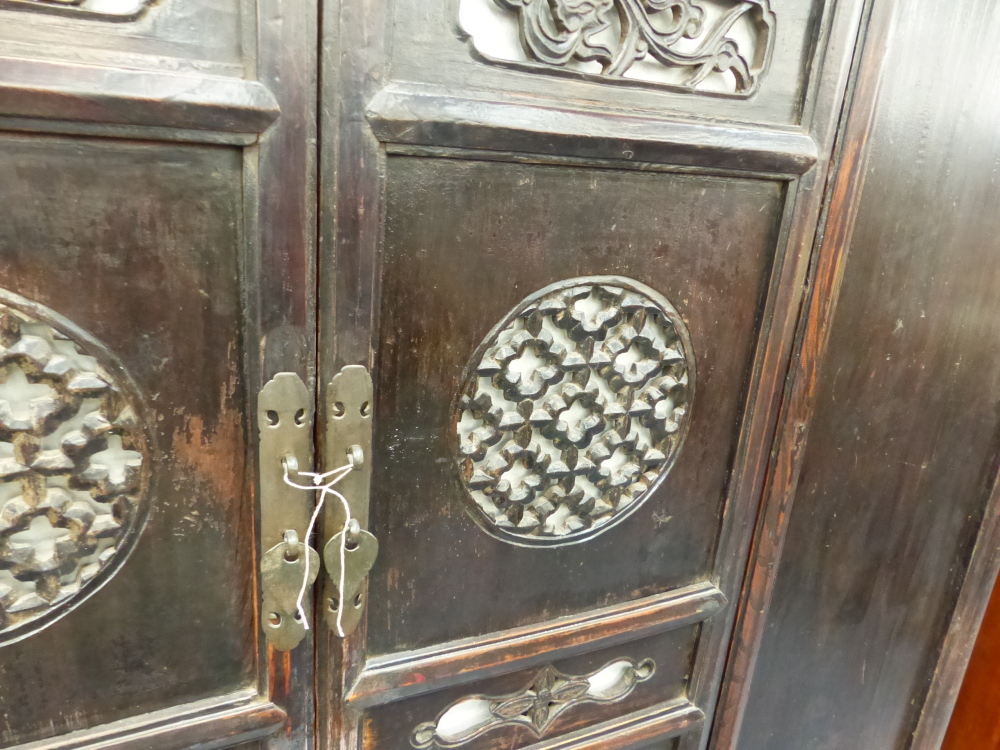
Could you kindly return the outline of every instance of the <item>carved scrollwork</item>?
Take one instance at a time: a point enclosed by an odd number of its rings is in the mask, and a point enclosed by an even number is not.
[[[156,0],[0,0],[0,10],[22,10],[90,18],[98,20],[121,21],[134,20],[143,14]]]
[[[106,581],[124,561],[145,521],[151,454],[140,395],[120,364],[104,347],[48,309],[6,292],[0,292],[0,642],[11,640],[52,622]]]
[[[650,678],[655,673],[655,663],[650,659],[637,663],[630,658],[611,662],[595,672],[584,676],[566,675],[550,665],[543,668],[523,690],[504,696],[471,695],[455,702],[439,715],[435,721],[422,723],[411,734],[411,744],[416,748],[457,747],[487,732],[507,726],[519,725],[527,727],[540,739],[564,712],[588,703],[611,703],[622,700],[630,694],[638,684]]]
[[[638,508],[671,468],[686,432],[694,389],[694,354],[684,323],[668,301],[640,283],[619,277],[592,277],[570,280],[539,291],[518,305],[489,335],[474,356],[456,406],[455,419],[461,480],[475,504],[474,514],[488,532],[517,544],[542,545],[579,541],[600,532]]]
[[[463,26],[480,52],[493,61],[532,63],[557,69],[591,72],[607,78],[626,78],[671,84],[684,89],[747,96],[755,90],[769,58],[775,19],[768,0],[462,0]],[[501,28],[505,18],[497,16],[496,7],[516,21],[519,50],[497,46],[505,31]],[[496,6],[492,12],[484,7],[489,2]]]

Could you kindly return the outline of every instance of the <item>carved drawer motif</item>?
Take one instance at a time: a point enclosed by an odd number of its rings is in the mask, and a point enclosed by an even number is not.
[[[643,284],[621,277],[586,277],[558,283],[527,297],[496,326],[473,356],[455,412],[461,479],[474,504],[473,515],[488,532],[516,544],[547,545],[580,541],[598,533],[626,517],[646,499],[671,468],[686,434],[695,382],[694,354],[686,327],[671,303]]]
[[[588,703],[614,703],[627,697],[639,683],[649,679],[655,672],[655,663],[650,658],[638,663],[630,659],[619,659],[590,674],[581,676],[564,674],[551,665],[544,667],[522,691],[503,696],[472,695],[455,702],[439,715],[435,721],[423,723],[415,728],[411,736],[411,744],[416,748],[457,747],[487,732],[507,726],[519,725],[528,727],[536,737],[542,738],[561,713]]]
[[[111,353],[91,337],[46,308],[0,290],[0,643],[15,639],[51,623],[96,590],[117,571],[129,553],[145,521],[151,456],[140,397],[131,379]]]
[[[775,19],[768,0],[460,0],[460,22],[475,51],[489,62],[526,66],[540,70],[590,76],[603,80],[629,80],[718,95],[748,96],[754,92],[766,71],[773,43]]]

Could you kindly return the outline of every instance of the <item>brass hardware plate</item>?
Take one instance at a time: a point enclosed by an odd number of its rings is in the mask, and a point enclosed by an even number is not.
[[[299,466],[311,466],[313,400],[305,384],[295,373],[278,373],[263,387],[258,398],[259,449],[261,578],[262,594],[261,625],[269,643],[277,649],[285,651],[295,648],[305,636],[307,624],[297,619],[295,603],[305,575],[305,554],[309,555],[310,578],[314,581],[320,566],[319,554],[310,548],[304,538],[310,517],[312,493],[290,486],[284,482],[286,467],[297,484]],[[302,601],[308,620],[311,616],[311,592],[307,591]]]
[[[343,610],[339,625],[345,637],[354,631],[360,621],[365,602],[365,585],[368,574],[377,558],[379,546],[375,537],[369,532],[355,527],[352,520],[347,531],[334,535],[326,545],[324,551],[324,559],[330,583],[326,611],[330,627],[338,633],[337,613]]]
[[[263,554],[261,564],[261,582],[265,592],[262,609],[264,630],[271,645],[277,650],[286,651],[294,649],[304,638],[306,631],[306,623],[300,619],[297,604],[298,596],[307,573],[305,563],[307,554],[309,559],[307,593],[318,576],[320,565],[320,555],[312,548],[298,540],[297,534],[290,530],[286,536],[290,540],[281,542]],[[303,608],[309,611],[307,599],[303,597]]]
[[[372,433],[373,389],[371,376],[365,367],[353,365],[343,368],[328,385],[326,402],[328,413],[325,448],[325,468],[329,471],[353,461],[354,469],[339,482],[335,489],[347,500],[352,521],[344,541],[346,517],[343,505],[335,496],[327,499],[324,519],[324,558],[328,574],[324,579],[322,602],[325,620],[332,630],[345,636],[353,632],[361,620],[366,592],[366,577],[377,556],[378,543],[368,531]],[[341,570],[341,544],[345,544],[344,553],[344,592],[340,592]]]

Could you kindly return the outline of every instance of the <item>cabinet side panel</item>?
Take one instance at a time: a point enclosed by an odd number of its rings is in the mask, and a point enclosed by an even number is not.
[[[919,0],[901,3],[885,69],[866,178],[833,327],[786,542],[739,746],[741,750],[884,749],[908,746],[983,515],[995,471],[1000,380],[995,343],[1000,332],[1000,274],[996,262],[1000,221],[992,208],[1000,198],[996,179],[1000,109],[990,91],[962,71],[1000,68],[1000,53],[988,42],[1000,29],[1000,17],[986,1],[964,0],[946,10]]]

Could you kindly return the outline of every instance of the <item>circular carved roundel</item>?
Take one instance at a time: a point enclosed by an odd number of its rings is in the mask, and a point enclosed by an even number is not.
[[[523,545],[552,545],[570,543],[591,537],[625,518],[647,498],[671,468],[686,434],[695,384],[694,354],[686,327],[673,306],[653,289],[627,278],[606,276],[570,279],[538,291],[517,305],[490,333],[473,356],[454,411],[461,479],[473,503],[472,514],[486,531],[506,541]]]
[[[51,310],[0,289],[0,643],[16,640],[53,622],[100,587],[116,572],[131,550],[145,520],[151,458],[141,399],[135,386],[116,358],[94,339]]]

